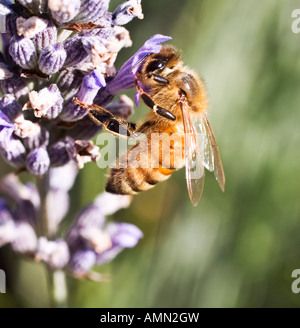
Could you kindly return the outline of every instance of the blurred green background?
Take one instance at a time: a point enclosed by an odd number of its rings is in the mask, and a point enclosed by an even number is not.
[[[186,189],[184,169],[174,174],[170,180],[160,184],[152,190],[136,196],[130,208],[117,213],[112,219],[134,223],[144,231],[144,238],[135,249],[123,251],[111,264],[99,268],[98,272],[109,272],[113,278],[111,283],[97,283],[68,279],[71,307],[299,307],[300,296],[291,292],[291,272],[300,266],[300,34],[294,34],[291,29],[293,9],[300,8],[300,1],[260,0],[179,0],[149,1],[143,0],[144,21],[135,20],[126,26],[130,31],[133,44],[131,48],[122,50],[117,61],[117,68],[151,36],[157,33],[173,36],[172,44],[183,51],[185,63],[199,72],[206,82],[210,101],[209,119],[214,130],[222,156],[226,177],[226,192],[222,194],[212,174],[207,173],[204,194],[197,208],[191,206]],[[42,266],[21,260],[6,248],[0,252],[4,258],[9,278],[9,290],[7,294],[0,294],[0,306],[42,307],[49,305]],[[80,207],[92,201],[96,195],[104,189],[105,171],[90,163],[80,174],[72,194],[73,200],[69,220]],[[133,119],[139,120],[148,111],[141,107],[135,111]],[[111,1],[112,11],[121,1]]]

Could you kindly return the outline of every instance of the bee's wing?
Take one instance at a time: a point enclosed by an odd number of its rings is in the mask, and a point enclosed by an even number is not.
[[[202,151],[203,159],[203,164],[209,171],[213,171],[216,178],[222,191],[224,191],[225,187],[225,176],[222,163],[221,158],[219,151],[214,134],[212,130],[209,122],[206,116],[204,114],[197,123],[196,122],[198,129],[196,129],[200,137],[200,146]]]
[[[190,119],[189,111],[184,102],[180,102],[182,113],[184,129],[185,139],[185,167],[187,187],[190,199],[194,207],[197,205],[202,195],[204,184],[205,173],[201,153],[196,134]]]

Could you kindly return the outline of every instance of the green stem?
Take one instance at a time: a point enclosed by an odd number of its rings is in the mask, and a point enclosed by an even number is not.
[[[47,275],[49,295],[50,299],[50,303],[52,307],[67,307],[67,290],[66,277],[63,271],[59,270],[51,271],[47,266]],[[50,183],[49,172],[42,177],[37,177],[36,184],[39,192],[40,198],[40,218],[37,229],[38,231],[38,235],[47,237],[48,239],[52,237],[52,232],[50,231],[49,218],[47,207],[47,197],[50,187]]]
[[[49,237],[50,233],[49,228],[49,219],[47,209],[47,203],[46,205],[48,190],[49,192],[49,173],[46,173],[45,175],[41,177],[37,177],[36,184],[39,192],[40,198],[40,219],[38,223],[38,232],[39,236],[44,236]]]
[[[65,271],[57,270],[55,271],[49,271],[49,276],[51,296],[51,304],[53,308],[67,308],[67,290],[68,292],[67,287]]]

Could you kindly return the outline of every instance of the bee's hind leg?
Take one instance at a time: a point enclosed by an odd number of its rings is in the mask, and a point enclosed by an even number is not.
[[[76,98],[74,98],[73,101],[82,107],[90,109],[89,116],[93,122],[97,124],[97,125],[101,125],[105,128],[110,132],[117,136],[121,137],[125,137],[127,138],[133,135],[136,129],[136,124],[134,123],[128,122],[113,115],[111,112],[104,108],[95,104],[90,105],[82,103]]]

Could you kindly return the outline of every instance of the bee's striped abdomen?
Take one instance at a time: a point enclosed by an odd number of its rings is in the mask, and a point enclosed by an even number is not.
[[[183,166],[183,160],[178,161],[174,159],[174,144],[166,143],[168,134],[165,137],[162,133],[158,136],[150,133],[146,138],[141,141],[135,146],[130,149],[127,154],[120,159],[117,168],[111,169],[106,186],[106,191],[118,194],[133,194],[153,188],[156,184],[169,178],[169,177],[174,171]],[[158,151],[154,151],[154,144],[159,146]],[[182,159],[182,149],[177,148],[181,154],[180,159]],[[161,147],[161,144],[165,144],[165,148]],[[169,161],[165,160],[168,154]]]

